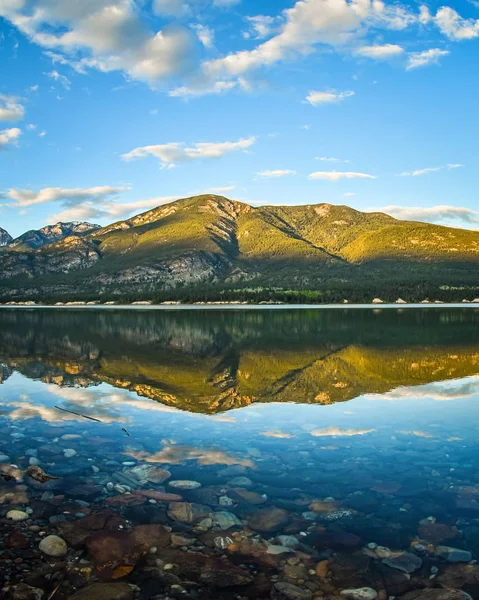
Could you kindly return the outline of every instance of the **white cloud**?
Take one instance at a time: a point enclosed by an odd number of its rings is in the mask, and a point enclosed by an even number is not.
[[[184,0],[153,0],[152,8],[154,13],[159,16],[173,16],[177,17],[185,14],[188,12],[189,8],[187,4]]]
[[[351,2],[344,0],[298,0],[293,7],[287,9],[282,12],[283,24],[278,34],[251,50],[243,50],[203,64],[204,73],[214,79],[227,75],[233,77],[241,75],[253,69],[275,64],[287,58],[294,58],[311,52],[313,47],[318,43],[333,44],[341,44],[350,40],[361,26],[371,15],[384,13],[384,7],[376,0],[358,0]]]
[[[65,76],[60,74],[58,71],[54,70],[52,71],[44,74],[54,81],[59,83],[68,91],[71,87],[71,83],[69,79]]]
[[[292,170],[266,170],[257,173],[257,176],[262,178],[271,179],[278,178],[286,176],[296,175],[296,171]]]
[[[275,31],[278,23],[278,19],[274,17],[263,15],[256,15],[258,16],[246,17],[247,22],[250,26],[250,30],[242,33],[246,40],[252,38],[256,39],[260,39],[268,37]]]
[[[404,50],[401,46],[393,44],[386,44],[382,45],[377,45],[365,46],[358,48],[355,52],[356,55],[373,59],[382,60],[390,58],[395,57],[402,54]]]
[[[206,48],[210,49],[214,47],[214,31],[210,28],[200,24],[198,24],[193,26],[196,32],[197,36],[200,41]]]
[[[256,137],[251,137],[233,142],[228,141],[220,143],[204,142],[197,143],[190,147],[186,147],[185,144],[173,142],[167,144],[153,145],[138,147],[122,155],[122,160],[129,161],[152,156],[159,159],[163,168],[170,167],[177,163],[200,159],[211,158],[219,158],[226,154],[237,151],[245,151],[255,143]]]
[[[169,92],[169,96],[174,97],[181,97],[185,98],[192,97],[198,97],[210,94],[220,94],[239,86],[239,81],[217,81],[210,85],[208,82],[201,81],[197,85],[183,86],[174,89]]]
[[[167,196],[165,197],[155,197],[127,203],[117,203],[109,199],[98,202],[89,200],[83,203],[64,210],[50,217],[51,221],[98,220],[106,220],[109,222],[140,213],[142,211],[149,210],[161,205],[169,203],[179,199],[179,196]]]
[[[229,186],[217,187],[212,187],[205,190],[205,193],[217,194],[221,195],[229,192],[234,190],[236,186],[230,185]]]
[[[448,224],[473,229],[479,228],[479,212],[465,207],[441,205],[430,207],[415,207],[390,205],[381,208],[369,209],[373,212],[382,211],[398,219],[420,221],[439,224]]]
[[[322,161],[326,162],[339,163],[350,163],[350,160],[343,160],[338,158],[332,157],[316,157],[316,159]]]
[[[462,17],[452,8],[443,6],[437,11],[436,16],[432,19],[442,33],[452,40],[457,41],[472,39],[479,37],[479,19],[466,19]]]
[[[0,130],[0,150],[5,149],[10,145],[15,145],[17,142],[21,134],[21,130],[18,128],[8,128],[10,129]]]
[[[33,8],[27,3],[20,0],[11,2],[3,0],[0,4],[0,14],[33,42],[47,50],[54,51],[58,57],[80,71],[91,68],[103,71],[124,71],[133,78],[151,83],[180,73],[189,66],[194,55],[193,33],[179,26],[167,26],[158,31],[148,29],[146,20],[141,18],[137,3],[130,0],[85,0],[77,2],[60,0],[38,0]]]
[[[449,51],[436,48],[420,52],[409,53],[408,62],[406,69],[409,70],[433,64],[439,64],[440,58],[448,55],[451,53]]]
[[[102,202],[109,198],[129,189],[129,187],[123,186],[118,187],[106,186],[99,186],[90,188],[62,188],[58,187],[52,188],[44,188],[37,191],[23,189],[10,188],[7,193],[8,197],[15,201],[16,206],[26,207],[51,202],[61,202],[67,205],[72,206],[87,201]]]
[[[41,137],[44,137],[46,135],[46,131],[44,130],[42,131],[38,134],[40,138]]]
[[[23,105],[19,103],[18,99],[15,96],[0,94],[0,121],[14,122],[23,119],[25,111]]]
[[[352,179],[356,178],[363,179],[376,179],[377,177],[373,175],[364,173],[356,172],[320,171],[314,172],[309,175],[307,179],[314,180],[324,180],[332,182],[336,182],[342,179]]]
[[[465,165],[458,163],[450,163],[444,166],[430,167],[416,170],[408,172],[403,172],[398,175],[401,176],[420,176],[428,174],[433,172],[437,172],[446,169],[455,169],[463,167]]]
[[[178,199],[179,196],[154,197],[125,203],[118,202],[119,195],[130,190],[130,186],[98,186],[89,188],[44,188],[37,191],[11,188],[6,194],[13,202],[10,206],[24,208],[41,204],[51,203],[60,205],[62,210],[50,216],[51,221],[94,220],[106,220],[110,222],[131,214],[135,214]]]
[[[348,437],[367,434],[377,431],[374,429],[341,429],[338,427],[332,426],[325,429],[318,430],[314,430],[310,431],[310,435],[317,437]]]
[[[318,106],[322,104],[331,104],[338,103],[342,101],[347,98],[351,97],[356,93],[353,91],[336,92],[334,89],[329,91],[310,91],[305,101],[313,106]]]
[[[343,194],[345,198],[346,197],[351,197],[356,196],[356,193],[354,192],[347,192]]]

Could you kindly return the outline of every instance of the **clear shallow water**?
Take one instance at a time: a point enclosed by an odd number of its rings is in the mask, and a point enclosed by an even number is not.
[[[9,582],[27,581],[51,591],[59,581],[40,572],[48,562],[61,560],[67,566],[82,552],[82,562],[72,568],[58,593],[66,597],[97,580],[134,583],[142,597],[292,597],[297,591],[277,584],[292,584],[308,597],[334,598],[345,588],[368,586],[385,598],[428,587],[461,589],[479,598],[479,568],[470,561],[479,558],[479,467],[477,463],[479,424],[479,310],[459,308],[410,310],[161,311],[104,311],[0,310],[0,455],[0,471],[16,478],[0,485],[0,513],[29,508],[28,521],[4,521],[0,567]],[[59,535],[69,543],[66,558],[49,558],[37,550],[42,533]],[[171,527],[163,537],[150,527],[140,549],[132,552],[131,541],[139,525]],[[41,484],[24,475],[30,461],[60,479]],[[106,513],[124,521],[92,523],[92,516]],[[177,480],[201,483],[197,490],[174,487]],[[23,548],[12,547],[12,532],[24,534]],[[182,503],[161,495],[180,494]],[[100,420],[94,422],[60,408]],[[366,548],[369,542],[388,549]]]

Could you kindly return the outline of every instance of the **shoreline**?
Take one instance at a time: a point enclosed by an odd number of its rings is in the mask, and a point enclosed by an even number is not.
[[[394,303],[384,303],[380,304],[374,303],[361,304],[266,304],[220,303],[190,304],[169,303],[159,304],[90,304],[74,303],[58,305],[24,304],[0,304],[0,309],[31,309],[35,310],[42,309],[51,310],[55,309],[62,310],[147,310],[245,310],[279,310],[298,309],[309,310],[316,309],[320,310],[325,309],[331,310],[344,309],[372,309],[376,310],[389,309],[447,308],[479,308],[479,302],[455,303]]]

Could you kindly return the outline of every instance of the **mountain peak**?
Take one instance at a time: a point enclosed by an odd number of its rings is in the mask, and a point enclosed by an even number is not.
[[[12,242],[13,240],[12,236],[4,229],[0,227],[0,247],[6,246]]]
[[[37,249],[42,247],[62,240],[70,236],[81,236],[100,228],[100,226],[95,224],[91,224],[87,222],[74,221],[72,222],[59,222],[55,224],[45,226],[37,230],[30,230],[18,237],[12,240],[8,245],[13,248],[24,249]]]

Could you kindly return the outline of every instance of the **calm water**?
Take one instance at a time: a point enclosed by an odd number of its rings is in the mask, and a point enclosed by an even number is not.
[[[383,599],[426,587],[462,589],[479,599],[479,492],[479,308],[416,309],[209,311],[0,310],[0,472],[15,478],[0,484],[0,516],[13,509],[28,510],[28,519],[13,523],[4,519],[0,536],[0,568],[8,583],[24,581],[51,592],[70,565],[57,597],[65,597],[97,580],[129,583],[140,597],[225,598],[336,598],[346,588],[370,587]],[[69,544],[66,556],[53,558],[37,550],[42,535],[57,534]],[[170,529],[148,530],[140,552],[132,551],[131,543],[139,524]],[[59,478],[41,484],[24,473],[30,463]],[[92,523],[93,517],[107,510],[114,523]],[[62,560],[56,574],[47,576],[41,569]],[[10,542],[21,533],[24,544]]]

